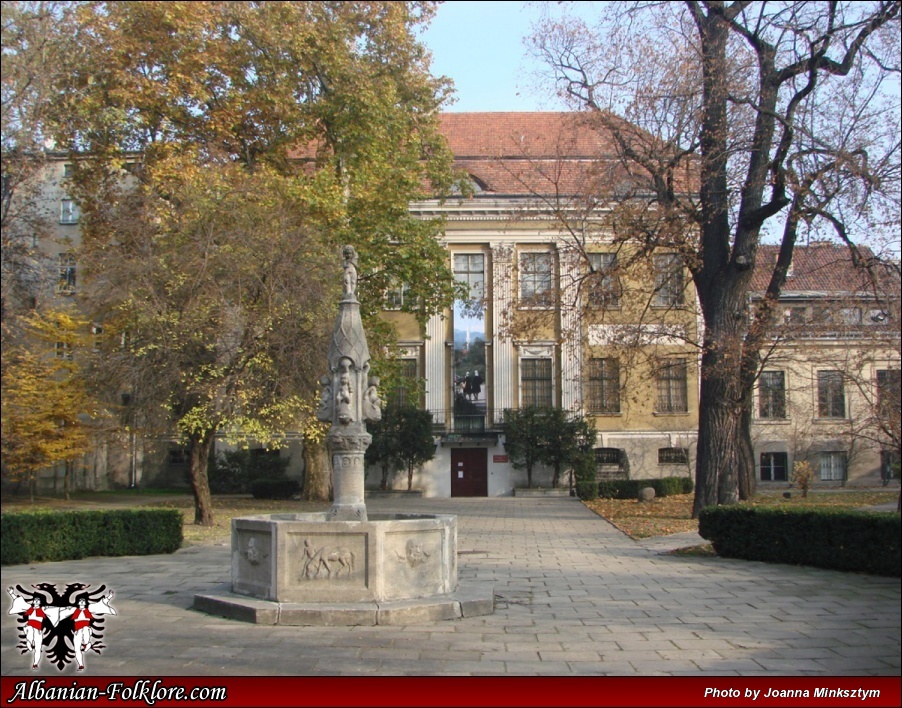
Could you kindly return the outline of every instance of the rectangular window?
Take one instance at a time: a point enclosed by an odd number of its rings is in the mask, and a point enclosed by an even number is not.
[[[902,370],[897,369],[877,370],[877,412],[880,417],[885,418],[895,416],[897,421],[900,415],[900,408],[902,408]]]
[[[684,448],[660,448],[658,451],[658,464],[689,464],[689,456],[688,449]]]
[[[73,254],[67,252],[58,254],[59,276],[57,291],[64,294],[73,294],[76,289],[76,262]]]
[[[481,303],[484,298],[485,286],[485,258],[483,254],[455,254],[453,258],[453,264],[455,280],[468,286],[469,290],[469,299],[474,302]]]
[[[623,456],[623,450],[619,448],[594,448],[595,459],[597,464],[618,465],[618,466],[622,464]]]
[[[620,307],[621,286],[617,272],[617,263],[616,254],[610,253],[589,253],[589,260],[592,271],[588,300],[591,305],[597,307]]]
[[[406,304],[410,305],[410,284],[393,281],[391,285],[385,294],[385,303],[384,305],[386,310],[401,310]]]
[[[761,453],[760,458],[760,481],[787,481],[788,454],[784,452],[773,452],[769,453]]]
[[[188,464],[188,457],[187,448],[171,448],[168,452],[168,461],[169,465],[177,466],[178,465],[184,465]]]
[[[818,371],[817,375],[818,397],[818,418],[846,418],[846,411],[843,376],[841,371]]]
[[[64,199],[61,201],[60,222],[62,224],[77,224],[79,221],[80,213],[77,203],[71,199]]]
[[[657,398],[656,413],[684,413],[688,411],[687,385],[687,371],[686,360],[682,359],[661,360],[657,375]]]
[[[69,360],[73,359],[72,350],[72,346],[69,342],[57,341],[55,344],[55,354],[57,358]]]
[[[551,407],[553,403],[553,370],[551,358],[520,359],[521,375],[521,403],[523,407]]]
[[[593,412],[606,413],[620,413],[620,379],[619,358],[594,358],[589,360],[589,375],[588,379],[589,387],[589,410]]]
[[[820,466],[820,479],[824,481],[841,481],[845,479],[846,465],[846,454],[842,451],[826,451],[820,453],[819,468]]]
[[[763,371],[759,378],[759,418],[766,419],[781,419],[786,417],[786,402],[785,373],[781,371]]]
[[[889,449],[881,449],[881,479],[884,486],[888,485],[889,481],[898,476],[897,472],[900,461],[899,455],[896,451]]]
[[[390,402],[398,406],[413,405],[417,405],[416,397],[416,383],[418,368],[416,359],[402,359],[399,363],[398,384],[391,396]]]
[[[684,301],[684,290],[685,286],[681,259],[678,254],[663,254],[653,256],[654,274],[654,285],[655,289],[652,304],[656,307],[670,307],[682,305]]]
[[[91,325],[91,332],[93,339],[93,350],[96,352],[101,350],[103,331],[102,325],[96,324]]]
[[[526,252],[520,254],[520,296],[521,304],[527,306],[547,307],[554,305],[553,268],[554,263],[552,254],[548,253]]]
[[[807,308],[803,306],[795,306],[787,308],[784,312],[784,323],[791,326],[801,326],[807,323]]]

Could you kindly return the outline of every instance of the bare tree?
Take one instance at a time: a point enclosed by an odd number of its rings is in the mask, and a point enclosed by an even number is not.
[[[625,174],[619,195],[592,195],[622,213],[620,238],[641,243],[650,253],[662,248],[679,253],[694,282],[704,322],[699,430],[694,515],[707,505],[738,501],[741,480],[752,479],[754,470],[750,432],[752,394],[761,351],[797,240],[825,228],[866,267],[855,246],[869,235],[899,228],[899,104],[889,85],[899,71],[899,2],[722,3],[713,2],[604,4],[598,25],[592,28],[578,18],[549,19],[537,28],[532,41],[535,53],[544,59],[560,94],[588,112],[599,130],[610,136]],[[765,235],[779,231],[780,253],[771,267],[767,291],[749,317],[747,310],[750,283],[759,243]]]

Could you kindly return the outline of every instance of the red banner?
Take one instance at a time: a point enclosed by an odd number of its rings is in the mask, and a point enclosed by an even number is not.
[[[4,706],[152,706],[160,708],[183,705],[255,708],[388,706],[433,707],[458,706],[521,706],[526,707],[563,706],[632,707],[803,706],[820,707],[841,706],[902,706],[902,679],[863,677],[546,677],[222,677],[42,677],[24,676],[0,678],[0,703]]]

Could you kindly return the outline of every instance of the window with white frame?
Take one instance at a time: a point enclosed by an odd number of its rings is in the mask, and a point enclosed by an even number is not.
[[[57,292],[64,294],[73,294],[76,289],[76,262],[74,254],[66,252],[58,254],[59,279],[58,277]]]
[[[759,418],[764,419],[782,419],[786,417],[786,400],[785,371],[762,371],[759,377],[758,395],[759,394],[758,406]]]
[[[817,371],[818,418],[846,418],[846,407],[843,375],[841,371],[828,371]]]
[[[820,453],[819,458],[819,472],[821,481],[841,481],[845,478],[847,459],[845,451],[825,451]]]
[[[553,363],[552,358],[525,358],[520,360],[521,386],[521,407],[551,407],[553,403]]]
[[[588,393],[588,407],[591,412],[612,414],[620,412],[620,375],[619,358],[593,358],[589,360]]]
[[[678,254],[658,254],[653,257],[654,275],[654,294],[652,303],[653,307],[672,307],[682,305],[684,301],[684,290],[685,286],[682,261]]]
[[[542,252],[522,252],[519,259],[519,271],[520,303],[525,306],[546,307],[554,305],[554,259],[552,253]]]
[[[684,413],[688,411],[687,381],[687,365],[685,359],[665,359],[660,361],[657,373],[657,395],[655,412],[662,413]]]
[[[385,293],[384,306],[386,310],[400,310],[406,305],[410,305],[410,285],[393,279],[391,284]]]
[[[415,405],[419,402],[416,399],[417,389],[416,384],[418,373],[418,364],[417,359],[411,358],[400,359],[399,365],[397,385],[391,394],[390,402],[398,406]]]
[[[597,307],[620,307],[621,286],[617,270],[618,265],[615,253],[589,253],[589,260],[593,276],[590,285],[588,300],[590,305]]]
[[[67,198],[61,200],[60,219],[60,224],[75,224],[79,223],[80,213],[77,203],[71,199]]]

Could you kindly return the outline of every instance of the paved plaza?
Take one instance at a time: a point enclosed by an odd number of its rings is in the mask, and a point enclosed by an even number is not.
[[[103,655],[89,654],[86,675],[288,675],[759,675],[900,676],[900,579],[736,560],[665,555],[666,550],[702,542],[695,533],[635,542],[572,498],[491,498],[403,500],[380,498],[367,501],[369,512],[449,513],[459,515],[459,572],[461,579],[493,583],[497,606],[494,615],[420,625],[351,627],[252,626],[192,611],[193,596],[230,580],[230,548],[224,545],[187,547],[171,555],[92,559],[2,567],[2,586],[81,582],[113,588],[118,616],[107,619]],[[16,617],[2,613],[2,675],[61,675],[45,661],[38,672],[30,672],[30,657],[16,648]],[[71,663],[63,673],[75,673]]]

